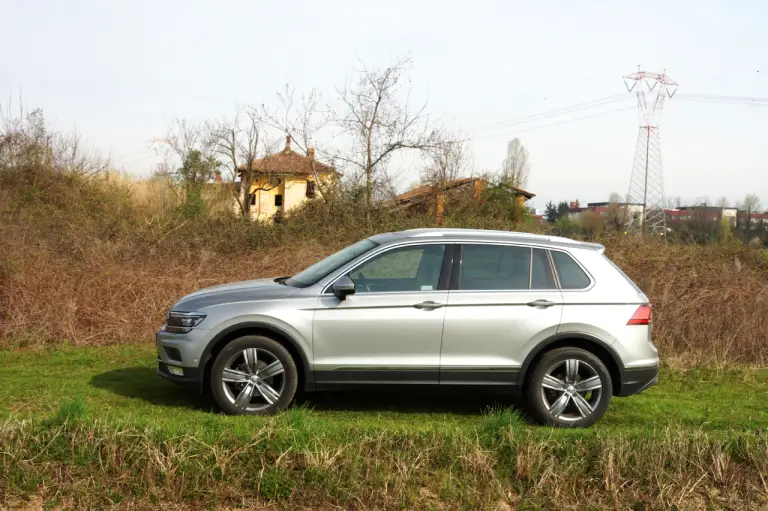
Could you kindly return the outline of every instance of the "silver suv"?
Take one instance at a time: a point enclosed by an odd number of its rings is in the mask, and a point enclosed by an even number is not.
[[[552,425],[576,427],[590,426],[604,414],[612,396],[629,396],[657,383],[659,358],[651,339],[651,309],[645,294],[603,254],[604,246],[555,237],[512,232],[454,229],[419,229],[373,236],[335,253],[294,276],[255,280],[211,287],[189,294],[173,306],[156,338],[160,376],[201,389],[209,388],[222,411],[235,414],[271,413],[289,406],[298,388],[308,391],[391,384],[450,387],[489,387],[521,393],[532,419]]]

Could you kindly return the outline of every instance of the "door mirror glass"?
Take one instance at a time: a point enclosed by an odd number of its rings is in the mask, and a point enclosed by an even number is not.
[[[355,293],[355,285],[348,275],[344,275],[335,282],[332,287],[333,293],[340,301],[344,301],[347,296]]]

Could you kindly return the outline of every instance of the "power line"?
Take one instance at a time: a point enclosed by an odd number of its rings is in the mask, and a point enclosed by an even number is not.
[[[475,127],[469,131],[477,132],[502,127],[507,127],[513,125],[522,124],[545,119],[549,117],[557,117],[566,115],[583,110],[590,109],[620,101],[628,98],[627,94],[619,94],[576,104],[526,116],[488,124]]]
[[[632,95],[618,94],[551,110],[527,116],[480,126],[469,131],[476,132],[488,131],[494,128],[506,128],[521,124],[526,124],[555,117],[560,117],[614,103],[619,102],[623,99],[632,98]],[[697,94],[676,94],[674,99],[706,103],[737,104],[745,104],[763,106],[768,105],[768,97],[736,96],[728,96]],[[550,123],[514,130],[514,134],[588,119],[632,109],[636,107],[625,107],[606,111],[584,116],[572,118]],[[467,141],[484,139],[511,135],[507,131],[466,138]]]
[[[152,157],[156,156],[155,152],[150,152],[152,153],[141,155],[141,154],[131,157],[120,160],[117,160],[113,163],[116,165],[123,165],[131,163],[134,163],[145,160]]]
[[[682,96],[679,98],[675,98],[684,101],[690,101],[698,103],[703,103],[727,105],[763,106],[768,106],[768,98],[736,98],[714,97],[701,97]]]
[[[129,159],[137,156],[146,154],[149,151],[153,150],[148,148],[139,149],[130,151],[116,155],[111,155],[109,159],[116,160]]]
[[[768,102],[768,97],[742,96],[734,96],[712,95],[683,93],[675,96],[682,99],[690,99],[697,100],[701,99],[705,100],[728,101],[751,102],[764,103]]]
[[[634,110],[636,106],[628,106],[585,116],[567,119],[542,125],[534,126],[513,131],[515,134],[569,123],[573,122],[580,121],[602,116],[624,111]],[[510,136],[510,132],[504,132],[502,133],[498,133],[480,136],[481,137],[472,137],[465,139],[466,141],[477,140],[505,136]]]

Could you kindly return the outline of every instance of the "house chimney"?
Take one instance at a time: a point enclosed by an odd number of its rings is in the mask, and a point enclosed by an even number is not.
[[[315,153],[315,149],[313,148],[308,148],[307,153],[307,155],[310,160],[314,160]]]
[[[288,135],[286,137],[286,143],[284,152],[287,153],[291,151],[291,137],[292,136]]]
[[[574,209],[579,207],[578,202],[570,202],[570,205],[569,205],[571,209]]]
[[[222,177],[220,172],[216,172],[215,175],[214,179],[216,183],[221,183],[222,181]]]

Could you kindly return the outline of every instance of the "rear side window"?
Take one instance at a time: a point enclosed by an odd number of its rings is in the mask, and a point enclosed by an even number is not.
[[[531,265],[531,248],[497,245],[476,245],[468,244],[463,246],[462,262],[459,289],[464,290],[514,290],[529,289],[529,284]]]
[[[576,263],[571,256],[563,252],[555,251],[551,251],[552,256],[559,280],[562,289],[571,290],[580,289],[584,289],[588,287],[590,283],[590,279],[577,263]]]
[[[530,288],[536,290],[557,289],[554,278],[551,266],[545,250],[539,249],[533,249],[533,254],[531,276],[531,284]]]

